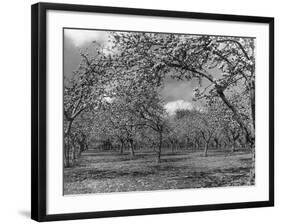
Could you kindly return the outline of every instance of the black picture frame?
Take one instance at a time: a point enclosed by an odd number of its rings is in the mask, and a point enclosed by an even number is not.
[[[170,11],[143,9],[93,6],[66,4],[44,3],[37,3],[32,6],[31,26],[32,26],[31,37],[32,35],[31,56],[32,61],[31,70],[32,75],[31,80],[31,94],[32,96],[31,115],[32,138],[31,142],[32,150],[31,159],[32,163],[31,168],[31,174],[32,178],[31,183],[31,218],[37,221],[71,220],[78,219],[95,218],[125,216],[171,213],[216,210],[246,208],[263,207],[274,206],[274,18],[268,17],[261,17],[232,15],[201,13],[174,11]],[[57,10],[93,13],[105,13],[130,15],[171,17],[197,19],[224,21],[247,22],[269,24],[269,123],[269,200],[265,201],[202,205],[152,208],[91,212],[60,214],[54,214],[50,215],[46,214],[46,127],[47,129],[46,112],[47,108],[46,101],[46,35],[46,14],[47,10]]]

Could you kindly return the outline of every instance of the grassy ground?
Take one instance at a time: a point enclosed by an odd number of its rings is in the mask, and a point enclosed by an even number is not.
[[[64,194],[74,194],[95,193],[114,192],[137,191],[173,189],[199,188],[206,187],[237,186],[246,185],[251,163],[251,155],[246,152],[238,152],[231,154],[228,152],[216,151],[210,150],[208,157],[203,157],[201,152],[178,152],[174,154],[166,153],[162,156],[162,161],[159,165],[155,161],[155,156],[152,152],[140,153],[136,153],[136,159],[131,159],[129,155],[121,155],[116,152],[102,152],[88,151],[83,153],[74,167],[64,169]]]

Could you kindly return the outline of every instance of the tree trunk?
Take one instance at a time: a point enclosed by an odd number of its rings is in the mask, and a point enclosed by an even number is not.
[[[80,146],[78,154],[80,156],[83,151],[85,151],[85,145],[84,140],[82,140],[78,142],[79,146]]]
[[[256,80],[252,79],[250,84],[249,86],[250,96],[251,110],[252,120],[254,131],[255,129],[255,81]],[[252,143],[251,141],[251,145],[252,159],[251,166],[249,178],[249,184],[251,185],[255,183],[255,137]]]
[[[73,163],[76,159],[77,150],[76,152],[75,142],[74,144],[74,146],[72,152],[73,157],[72,155],[73,161]]]
[[[68,153],[67,150],[67,146],[66,142],[64,142],[64,161],[63,159],[64,163],[64,167],[67,167],[68,166],[67,161],[67,157]],[[67,140],[63,140],[65,141]]]
[[[235,151],[235,143],[234,141],[231,148],[231,152],[234,153]]]
[[[134,148],[133,140],[131,139],[129,140],[130,148],[131,158],[134,158],[135,155]]]
[[[161,152],[157,151],[157,155],[156,160],[157,163],[161,163]]]
[[[250,172],[249,177],[248,184],[251,185],[255,184],[255,144],[254,144],[252,145],[251,146],[252,158]]]
[[[157,163],[161,163],[161,157],[162,143],[162,133],[160,133],[159,136],[159,143],[157,153],[157,161],[156,159]]]
[[[230,102],[225,96],[222,90],[217,89],[217,93],[218,93],[220,97],[223,101],[229,108],[233,112],[234,116],[234,118],[237,122],[241,128],[246,134],[246,137],[249,143],[254,144],[255,138],[253,131],[248,128],[241,117],[241,116],[237,110]],[[256,113],[253,113],[254,117],[255,116],[254,114]]]
[[[172,154],[174,154],[174,150],[175,148],[174,143],[171,143],[171,148]]]
[[[199,140],[195,138],[193,144],[194,152],[199,150]]]
[[[187,151],[189,148],[189,138],[186,138],[184,143],[185,145],[184,147]]]
[[[209,145],[207,141],[205,144],[204,151],[204,156],[207,157],[208,155],[208,149]]]
[[[123,150],[124,144],[122,140],[120,147],[119,153],[122,154],[123,154]]]
[[[67,137],[66,136],[67,139],[67,143],[65,151],[66,149],[66,167],[70,167],[70,137],[68,134]]]
[[[251,110],[252,120],[254,130],[255,128],[255,81],[253,80],[248,84],[249,86],[250,98]]]
[[[215,138],[214,140],[215,146],[214,144],[215,149],[218,149],[219,144],[219,140]]]
[[[67,129],[65,133],[65,138],[67,139],[66,144],[66,167],[69,167],[70,165],[70,156],[71,138],[70,140],[71,136],[70,137],[71,133],[71,129],[73,121],[74,120],[70,120],[67,122],[69,122],[67,126]]]

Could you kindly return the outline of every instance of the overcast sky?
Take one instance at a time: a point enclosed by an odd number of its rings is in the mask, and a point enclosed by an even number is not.
[[[65,29],[64,32],[64,76],[67,77],[71,76],[79,64],[80,60],[79,51],[87,49],[91,52],[94,52],[94,47],[93,40],[101,44],[106,45],[108,36],[108,33],[104,31],[82,30],[69,29]],[[197,85],[196,81],[178,81],[168,76],[165,80],[164,87],[160,93],[165,102],[165,107],[168,113],[172,114],[178,109],[191,109],[193,104],[192,99],[192,94],[193,90]]]

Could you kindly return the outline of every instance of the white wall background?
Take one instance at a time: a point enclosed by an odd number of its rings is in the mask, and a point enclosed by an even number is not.
[[[30,94],[30,5],[37,1],[10,0],[12,1],[2,1],[1,7],[0,32],[0,109],[0,223],[36,223],[29,218],[30,214]],[[89,0],[60,0],[61,3],[69,3],[99,5],[111,6],[176,10],[217,13],[238,14],[275,17],[275,97],[275,154],[276,206],[272,208],[262,208],[204,212],[176,214],[143,216],[70,221],[61,223],[99,223],[103,224],[120,223],[124,224],[135,223],[199,223],[234,224],[241,223],[279,223],[281,218],[281,201],[280,194],[281,180],[280,176],[281,142],[281,124],[280,120],[281,108],[280,104],[281,92],[280,63],[280,41],[281,37],[280,28],[280,6],[277,0],[250,1],[244,0],[174,0],[170,1],[158,0]]]

